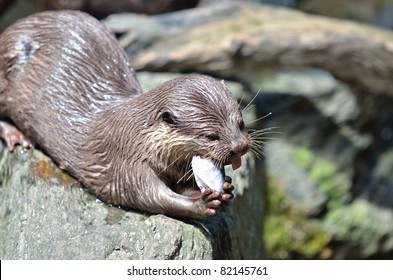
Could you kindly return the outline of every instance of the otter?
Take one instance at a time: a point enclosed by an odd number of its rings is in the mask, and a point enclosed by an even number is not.
[[[210,188],[199,189],[192,174],[191,161],[196,156],[211,160],[220,169],[229,164],[235,169],[241,165],[241,157],[251,149],[251,138],[244,126],[240,106],[224,83],[206,75],[190,75],[171,80],[144,94],[127,56],[110,31],[93,17],[78,11],[47,11],[32,15],[18,21],[6,29],[0,36],[0,134],[11,152],[18,143],[27,149],[35,144],[52,158],[62,170],[66,171],[101,200],[111,205],[177,217],[201,219],[214,215],[233,198],[234,187],[231,183],[231,178],[225,177],[221,192]]]

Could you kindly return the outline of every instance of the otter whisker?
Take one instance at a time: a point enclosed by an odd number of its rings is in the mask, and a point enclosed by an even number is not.
[[[245,96],[245,94],[243,94],[239,102],[238,101],[239,105],[241,105]]]
[[[187,177],[186,181],[190,180],[194,175],[193,172]],[[191,168],[188,172],[192,171],[192,170]]]
[[[254,130],[249,133],[250,136],[252,141],[251,140],[251,145],[250,149],[253,155],[259,158],[263,155],[265,155],[264,152],[264,144],[265,144],[267,140],[275,140],[278,138],[270,136],[272,135],[283,134],[279,131],[274,131],[274,129],[278,129],[278,127],[268,127],[270,128],[266,128],[258,130]]]
[[[187,153],[186,157],[185,155],[185,159],[187,162],[187,164],[184,169],[186,171],[183,177],[187,175],[187,173],[191,173],[190,174],[187,178],[186,181],[190,180],[193,175],[193,171],[191,163],[191,161],[186,159],[189,157],[190,153]]]
[[[259,146],[255,146],[251,147],[251,151],[255,154],[253,155],[261,155],[259,154],[263,153],[264,147],[263,145]]]
[[[275,140],[279,139],[276,137],[261,137],[259,138],[253,138],[251,139],[255,142],[263,142],[263,140]]]
[[[225,158],[223,157],[219,157],[215,159],[214,158],[214,162],[217,167],[222,168],[224,164],[225,160]]]
[[[250,133],[248,134],[252,137],[250,138],[256,138],[264,136],[278,135],[282,135],[282,132],[276,131],[257,131],[253,132]]]
[[[260,136],[256,137],[251,137],[251,138],[252,143],[256,144],[259,143],[263,143],[267,141],[270,141],[279,139],[279,137],[265,136]]]
[[[248,110],[242,110],[242,114],[243,113],[247,111],[251,110],[257,106],[254,104],[250,104],[247,109]]]
[[[252,141],[251,147],[250,149],[253,154],[259,158],[260,158],[261,155],[264,155],[264,147],[265,141],[258,140],[256,141]]]
[[[272,130],[281,128],[279,127],[267,127],[269,128],[259,129],[260,130],[253,129],[249,129],[251,135],[252,134],[269,133],[280,133],[281,135],[281,132],[277,131],[272,131]]]
[[[158,173],[158,175],[159,175],[168,170],[168,168],[169,168],[175,164],[183,155],[180,155],[180,156],[176,158],[173,162],[166,166],[163,170]]]
[[[245,112],[251,108],[249,107],[253,104],[252,103],[256,98],[259,94],[261,90],[261,87],[258,91],[247,105],[243,108],[242,112]]]
[[[187,153],[184,157],[184,158],[187,162],[187,165],[185,165],[184,169],[187,170],[183,176],[177,181],[177,185],[180,182],[189,174],[189,175],[186,180],[186,181],[190,180],[193,175],[193,171],[191,165],[191,161],[187,161],[188,156],[189,158],[190,153]]]
[[[263,148],[257,149],[251,148],[251,150],[250,150],[253,155],[257,158],[260,159],[262,155],[264,156],[265,154]]]
[[[282,133],[280,132],[256,132],[258,133],[249,134],[252,140],[259,139],[264,139],[266,137],[271,137],[275,138],[275,136],[282,135]]]
[[[181,182],[188,174],[190,176],[185,180],[187,181],[192,177],[193,173],[193,171],[191,167],[177,182],[177,184]],[[191,175],[190,173],[191,171]]]
[[[272,112],[269,112],[269,113],[261,117],[247,123],[245,124],[247,125],[251,124],[266,118],[272,115]]]
[[[277,136],[283,134],[279,132],[261,132],[259,133],[250,134],[251,141],[254,143],[256,142],[260,142],[264,140],[275,140],[281,137]]]

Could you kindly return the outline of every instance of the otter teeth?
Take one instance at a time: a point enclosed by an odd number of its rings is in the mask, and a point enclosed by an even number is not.
[[[221,192],[223,192],[224,177],[223,173],[214,163],[211,159],[204,159],[198,156],[194,156],[192,159],[191,164],[193,171],[196,183],[203,193],[206,188]]]

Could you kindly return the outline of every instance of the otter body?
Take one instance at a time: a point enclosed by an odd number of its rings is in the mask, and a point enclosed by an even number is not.
[[[222,193],[207,189],[202,192],[198,190],[193,179],[190,165],[193,155],[211,159],[220,167],[229,164],[237,168],[241,163],[240,157],[249,150],[251,143],[250,137],[245,130],[239,106],[226,86],[212,78],[200,75],[189,76],[172,80],[149,92],[143,94],[127,57],[110,32],[95,19],[81,12],[73,11],[39,13],[18,21],[0,34],[0,132],[12,152],[16,143],[27,147],[34,142],[55,160],[59,167],[68,172],[101,199],[107,203],[155,213],[161,213],[178,217],[201,218],[217,214],[217,209],[232,199],[233,187],[230,183],[230,178],[226,178]]]

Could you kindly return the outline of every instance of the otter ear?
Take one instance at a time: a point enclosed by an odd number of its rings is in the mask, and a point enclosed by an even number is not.
[[[176,122],[176,118],[172,113],[168,111],[164,111],[161,115],[161,119],[165,122],[169,124],[175,124]]]

